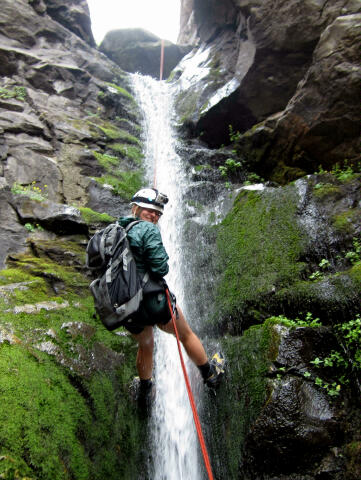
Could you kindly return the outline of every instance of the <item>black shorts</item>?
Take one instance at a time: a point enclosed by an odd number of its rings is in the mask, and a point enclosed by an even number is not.
[[[142,332],[145,326],[153,326],[157,324],[165,325],[171,320],[172,316],[165,293],[151,293],[145,295],[138,311],[129,319],[125,322],[124,327],[133,334],[138,334]],[[173,313],[176,311],[176,297],[170,292]]]

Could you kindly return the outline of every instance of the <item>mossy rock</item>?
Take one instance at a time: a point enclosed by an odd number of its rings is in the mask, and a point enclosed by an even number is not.
[[[287,165],[280,161],[277,166],[272,172],[269,177],[270,181],[275,182],[281,185],[285,185],[306,175],[306,171],[302,170],[301,168]],[[264,152],[261,150],[261,154]]]
[[[95,226],[111,223],[115,221],[115,217],[113,217],[107,214],[108,213],[103,213],[97,212],[87,207],[76,207],[80,210],[83,220],[89,225]]]
[[[231,316],[236,324],[238,318],[244,317],[249,310],[248,316],[252,317],[251,310],[255,308],[260,309],[264,303],[267,311],[267,305],[275,290],[290,285],[298,279],[305,268],[305,264],[301,260],[301,255],[305,242],[305,235],[297,224],[294,217],[297,207],[297,195],[295,190],[291,185],[282,189],[273,189],[262,192],[255,192],[243,190],[236,199],[233,208],[218,228],[217,244],[220,255],[220,268],[223,272],[217,293],[218,315],[224,318]],[[240,331],[241,325],[235,326],[236,331]]]
[[[103,185],[109,185],[113,188],[113,193],[118,196],[127,201],[130,201],[135,192],[141,188],[144,184],[144,176],[143,171],[139,170],[137,171],[128,171],[124,172],[120,171],[118,174],[119,178],[111,175],[106,175],[100,178],[95,177],[94,180]]]
[[[216,395],[206,399],[207,418],[203,419],[205,423],[211,418],[212,441],[209,442],[210,448],[210,454],[216,469],[217,478],[237,478],[242,459],[242,450],[247,433],[262,409],[271,391],[270,381],[267,377],[271,364],[277,357],[280,338],[276,326],[270,322],[266,322],[262,325],[254,326],[247,330],[242,337],[224,337],[221,341],[221,349],[227,363],[225,379]]]
[[[332,223],[334,228],[339,232],[346,234],[355,235],[356,233],[356,226],[357,222],[361,217],[361,208],[352,208],[336,214],[332,218]]]
[[[2,316],[0,342],[0,401],[5,414],[0,427],[0,475],[4,478],[27,478],[36,480],[61,479],[134,479],[142,466],[146,428],[129,394],[129,386],[135,372],[136,347],[129,334],[117,335],[106,330],[94,316],[94,306],[88,290],[90,280],[78,270],[84,258],[84,237],[78,236],[71,241],[32,239],[32,252],[12,257],[9,264],[13,267],[0,271],[0,308]],[[27,314],[22,308],[30,304],[44,306]],[[53,302],[54,308],[48,309],[49,302]]]
[[[135,145],[124,144],[118,143],[113,143],[108,145],[108,147],[112,150],[117,153],[119,153],[125,158],[132,161],[137,167],[141,166],[144,158],[144,156],[141,149]]]

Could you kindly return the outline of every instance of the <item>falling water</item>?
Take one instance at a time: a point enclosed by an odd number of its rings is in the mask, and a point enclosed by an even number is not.
[[[173,110],[171,89],[169,84],[136,74],[132,76],[138,103],[142,109],[144,120],[145,163],[149,185],[153,185],[155,180],[157,189],[168,195],[169,200],[160,224],[163,241],[170,258],[170,272],[166,279],[170,289],[176,294],[178,303],[187,316],[187,305],[184,285],[180,269],[183,261],[180,234],[184,220],[183,216],[182,195],[187,184],[181,159],[176,152],[176,139],[172,127]],[[149,473],[153,480],[197,480],[203,478],[198,456],[198,444],[191,410],[188,399],[175,338],[155,329],[156,346],[155,353],[155,369],[154,373],[157,391],[155,403],[150,421],[152,426],[153,464]],[[187,369],[198,375],[193,366],[187,361]]]

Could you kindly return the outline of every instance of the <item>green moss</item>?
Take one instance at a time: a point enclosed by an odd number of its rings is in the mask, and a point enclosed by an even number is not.
[[[113,125],[109,123],[108,123],[104,125],[98,125],[98,127],[106,136],[107,137],[112,140],[121,140],[126,142],[135,144],[140,146],[141,144],[139,140],[135,137],[127,132],[127,131],[120,129]]]
[[[115,218],[105,213],[103,213],[97,212],[87,207],[77,207],[80,211],[83,219],[87,224],[100,223],[109,223],[114,222]]]
[[[115,143],[111,144],[107,146],[114,151],[119,153],[124,157],[129,159],[135,163],[135,165],[141,166],[143,161],[144,156],[140,148],[134,145]]]
[[[12,88],[0,88],[0,98],[7,99],[14,98],[23,101],[25,101],[27,96],[27,91],[25,87],[19,86],[15,86]]]
[[[27,254],[18,254],[17,257],[13,256],[9,263],[12,267],[15,267],[27,275],[32,275],[34,279],[28,290],[17,290],[12,294],[17,302],[26,303],[34,303],[38,297],[42,300],[49,300],[49,294],[46,299],[42,297],[46,294],[45,284],[48,286],[48,294],[52,289],[52,285],[58,283],[62,285],[62,294],[75,292],[79,293],[88,288],[88,280],[71,266],[61,265],[47,258],[40,258]],[[0,276],[3,274],[0,271]]]
[[[361,262],[358,262],[353,265],[353,266],[348,272],[353,281],[354,281],[359,289],[361,288]]]
[[[32,435],[34,447],[38,444],[44,455],[34,458],[30,466],[36,474],[31,472],[34,479],[60,478],[71,479],[93,478],[100,480],[104,478],[113,479],[121,478],[132,480],[139,470],[142,461],[140,448],[145,444],[145,430],[129,394],[129,384],[135,372],[136,347],[129,336],[119,336],[106,330],[93,316],[93,299],[89,298],[79,298],[70,306],[60,311],[42,311],[35,315],[4,313],[2,324],[10,327],[15,332],[18,346],[8,346],[8,355],[5,360],[1,350],[0,365],[2,373],[0,381],[0,398],[5,409],[10,408],[6,421],[0,427],[0,452],[10,456],[14,460],[16,468],[28,473],[21,462],[28,459],[29,447],[19,432],[27,432],[29,419],[37,419]],[[111,365],[104,349],[104,372],[100,363],[93,375],[78,376],[76,370],[87,357],[97,359],[93,352],[99,352],[99,345],[121,353],[123,360],[121,369],[111,370]],[[31,343],[39,344],[39,335],[42,340],[49,329],[53,332],[51,337],[47,337],[62,353],[64,365],[74,362],[75,368],[71,371],[55,364],[50,357],[32,348]],[[76,336],[68,334],[62,326],[68,322],[80,322],[91,327],[94,333],[85,337],[80,333]],[[53,424],[50,433],[36,425],[46,424],[38,413],[39,407],[43,408],[42,414],[47,418],[52,415]],[[2,383],[6,381],[2,359],[9,369],[9,398],[13,403],[8,406],[7,393]],[[13,358],[18,349],[23,351],[24,361],[18,367]],[[39,374],[26,366],[27,360],[38,365]],[[64,470],[58,475],[54,465],[57,457]],[[42,474],[50,462],[54,475]],[[83,475],[79,466],[79,458],[88,469]],[[68,439],[62,430],[74,432],[76,436]],[[68,442],[75,460],[69,459]],[[53,442],[50,435],[57,435],[57,441]],[[92,363],[85,369],[91,374]],[[24,387],[22,379],[23,375],[28,380]],[[3,463],[3,470],[11,468]],[[99,357],[95,365],[102,361]],[[44,438],[48,444],[43,446]],[[51,455],[47,452],[52,448]],[[54,405],[56,401],[61,405]]]
[[[338,231],[351,234],[355,234],[355,227],[354,223],[356,224],[357,219],[361,217],[361,209],[357,208],[349,209],[336,215],[332,216],[332,224]]]
[[[317,184],[316,184],[313,190],[313,194],[315,197],[322,198],[328,196],[341,194],[340,186],[329,183],[319,183]]]
[[[129,384],[135,372],[136,346],[128,335],[120,336],[106,330],[94,316],[94,305],[88,289],[90,280],[76,270],[83,265],[84,247],[83,237],[78,236],[72,241],[31,240],[33,254],[12,255],[11,268],[0,271],[0,284],[8,287],[0,291],[1,329],[5,339],[0,345],[0,402],[5,414],[0,426],[0,477],[10,479],[26,477],[33,480],[64,479],[80,480],[85,479],[133,480],[142,467],[146,431],[129,393]],[[63,305],[60,310],[41,310],[34,313],[15,313],[12,306],[52,300]],[[83,325],[86,333],[71,333],[64,327],[68,322]],[[51,355],[38,351],[39,345],[50,344],[54,350]],[[113,366],[116,352],[121,354],[117,360],[121,368]],[[69,304],[64,309],[65,299]]]
[[[194,166],[194,170],[197,172],[201,172],[205,170],[212,170],[212,167],[209,165],[207,164],[205,165],[201,164],[203,165],[198,165]]]
[[[82,445],[78,437],[91,422],[84,399],[69,382],[65,374],[54,365],[48,356],[39,352],[33,353],[22,345],[16,346],[0,344],[0,369],[2,373],[0,377],[1,404],[4,413],[0,427],[0,446],[2,454],[10,455],[20,465],[25,461],[33,476],[38,479],[89,479],[89,461],[86,456]]]
[[[271,362],[276,358],[278,353],[279,337],[273,325],[266,322],[262,325],[254,326],[247,330],[242,337],[223,338],[221,342],[224,355],[231,370],[231,375],[226,375],[226,381],[217,393],[217,397],[210,402],[208,406],[210,410],[209,414],[212,418],[212,438],[211,449],[215,451],[210,454],[215,464],[228,467],[227,471],[217,471],[217,478],[238,478],[239,469],[245,437],[252,424],[259,414],[269,394],[267,375]]]
[[[111,185],[115,194],[118,195],[125,200],[130,201],[135,191],[139,190],[144,184],[143,173],[142,171],[129,171],[125,172],[119,172],[120,179],[113,176],[108,175],[98,178],[94,178],[98,183]]]
[[[13,283],[28,282],[34,280],[34,278],[32,275],[22,271],[16,268],[9,268],[0,271],[0,285],[5,285]]]
[[[217,303],[222,316],[232,315],[243,311],[249,303],[257,304],[262,297],[270,293],[275,287],[280,288],[295,282],[304,268],[304,264],[299,259],[305,237],[295,221],[295,214],[297,206],[297,196],[294,187],[290,186],[283,189],[259,193],[243,191],[236,199],[232,210],[218,228],[217,246],[220,253],[220,267],[223,272],[217,295]]]
[[[292,181],[305,176],[307,172],[297,167],[293,167],[286,165],[281,161],[277,166],[272,172],[270,176],[270,180],[278,183],[281,185],[287,184]]]
[[[122,118],[117,116],[116,118],[115,116],[115,121],[120,124],[124,124],[126,125],[128,130],[134,130],[139,134],[141,133],[142,129],[140,126],[129,120],[125,118]]]
[[[133,96],[125,89],[113,83],[107,83],[107,85],[115,89],[119,95],[131,100],[131,101],[135,102],[135,100]]]
[[[118,167],[119,165],[119,159],[116,157],[105,154],[102,154],[98,152],[93,152],[94,157],[95,157],[101,166],[107,171],[113,171],[114,167]]]

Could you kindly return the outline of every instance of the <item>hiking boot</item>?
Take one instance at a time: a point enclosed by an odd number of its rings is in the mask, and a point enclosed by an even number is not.
[[[218,387],[221,382],[222,378],[224,374],[225,359],[220,352],[215,353],[210,362],[210,370],[211,372],[209,377],[205,380],[205,384],[210,388],[215,389]]]
[[[154,401],[155,397],[156,390],[155,385],[153,378],[146,381],[141,381],[139,377],[135,377],[132,382],[131,387],[130,385],[131,394],[135,401],[137,402],[139,409],[145,413],[149,413],[149,412]]]

